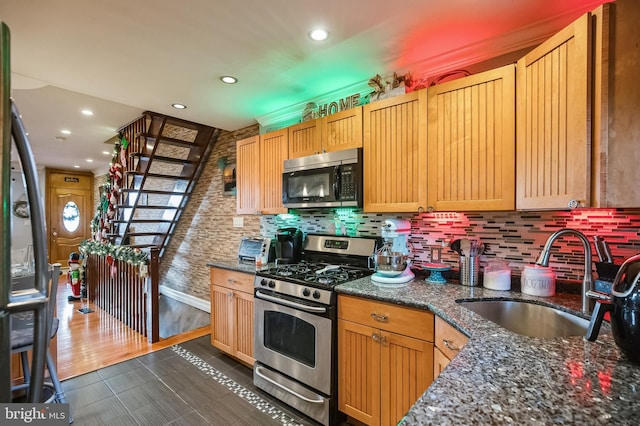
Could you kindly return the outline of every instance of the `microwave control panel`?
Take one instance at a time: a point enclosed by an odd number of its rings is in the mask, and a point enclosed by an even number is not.
[[[356,175],[356,164],[347,164],[341,166],[340,171],[341,178],[340,191],[340,201],[349,201],[357,199],[357,189],[356,182],[358,178]]]

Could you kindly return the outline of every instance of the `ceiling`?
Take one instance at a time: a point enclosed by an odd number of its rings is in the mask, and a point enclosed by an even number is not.
[[[416,76],[434,76],[443,72],[537,44],[585,12],[608,0],[403,0],[397,3],[379,0],[184,0],[155,0],[151,2],[124,0],[95,1],[79,0],[1,1],[0,18],[11,30],[12,94],[20,111],[38,165],[66,169],[77,168],[103,174],[107,169],[113,147],[104,143],[114,137],[116,129],[149,110],[233,131],[259,121],[261,116],[315,99],[332,91],[364,83],[374,75],[411,72]],[[329,30],[330,38],[323,42],[311,41],[306,34],[317,26]],[[225,74],[238,77],[238,84],[226,85],[218,79]],[[175,110],[171,105],[176,102],[188,105],[186,110]],[[94,116],[83,116],[80,112],[84,107],[94,111]],[[70,135],[59,133],[68,128]]]

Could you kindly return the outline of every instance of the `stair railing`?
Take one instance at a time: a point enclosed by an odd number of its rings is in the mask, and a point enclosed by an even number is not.
[[[117,259],[112,255],[106,253],[110,250],[98,250],[91,250],[86,253],[87,262],[85,268],[85,274],[87,285],[87,296],[88,300],[135,331],[146,337],[149,343],[159,342],[159,248],[151,248],[148,263],[132,262]]]

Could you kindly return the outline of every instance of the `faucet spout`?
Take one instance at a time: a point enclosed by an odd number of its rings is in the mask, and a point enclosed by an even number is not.
[[[595,302],[587,296],[587,293],[594,290],[594,284],[591,270],[592,258],[592,254],[590,244],[588,239],[582,232],[568,228],[563,228],[549,236],[535,264],[547,267],[549,262],[551,248],[556,240],[561,237],[567,235],[572,235],[578,238],[582,243],[584,251],[584,273],[582,285],[582,312],[586,314],[591,314]]]

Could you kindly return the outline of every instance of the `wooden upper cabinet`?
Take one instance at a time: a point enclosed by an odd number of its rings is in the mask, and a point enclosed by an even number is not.
[[[427,100],[426,89],[367,104],[363,108],[364,195],[364,212],[413,212],[425,210],[427,204],[427,134]]]
[[[617,0],[616,2],[604,4],[591,13],[595,22],[594,41],[595,50],[594,65],[593,144],[594,157],[593,161],[594,167],[592,171],[593,191],[592,207],[621,208],[640,208],[640,186],[636,184],[640,179],[640,152],[638,148],[640,107],[640,82],[637,65],[640,61],[640,25],[640,3],[636,0]]]
[[[363,146],[363,138],[362,107],[354,107],[328,116],[322,117],[320,121],[322,148],[323,152],[337,151],[354,148],[359,148]]]
[[[245,139],[236,142],[236,162],[237,214],[255,214],[259,212],[259,180],[260,176],[258,167],[260,155],[259,142],[259,135]]]
[[[260,163],[260,211],[264,214],[274,214],[287,213],[288,209],[283,206],[282,199],[282,185],[283,163],[288,157],[288,128],[283,129],[264,134],[260,136],[260,154],[259,159]]]
[[[591,160],[590,103],[589,97],[591,81],[591,15],[589,12],[534,49],[517,62],[517,146],[516,150],[517,164],[517,189],[516,208],[525,210],[534,209],[560,209],[575,205],[586,207],[590,206],[590,164]]]
[[[296,158],[320,153],[321,149],[320,130],[320,119],[314,119],[288,127],[288,158]]]
[[[288,130],[289,158],[294,158],[321,153],[362,147],[362,107],[356,107],[316,119],[290,126]]]
[[[503,67],[428,88],[428,205],[431,210],[513,210],[515,206],[515,65]]]

